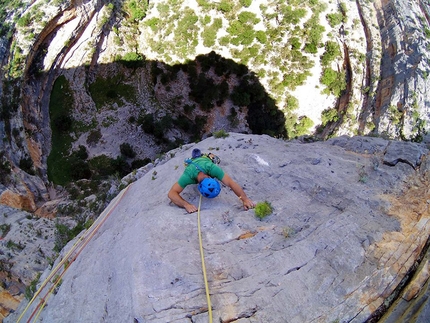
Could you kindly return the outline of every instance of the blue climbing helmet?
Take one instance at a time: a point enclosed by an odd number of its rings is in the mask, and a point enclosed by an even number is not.
[[[221,189],[219,182],[212,178],[206,178],[198,184],[198,188],[200,192],[204,197],[209,198],[215,198],[220,193]]]

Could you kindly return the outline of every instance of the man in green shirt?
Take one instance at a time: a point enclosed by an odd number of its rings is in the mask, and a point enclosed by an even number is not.
[[[226,186],[230,187],[243,203],[243,207],[247,210],[255,207],[254,202],[249,199],[239,184],[238,184],[217,165],[212,162],[210,158],[204,156],[200,156],[192,159],[192,161],[185,169],[182,175],[177,182],[173,185],[168,194],[169,199],[178,206],[185,208],[188,213],[192,213],[198,210],[196,206],[183,199],[180,194],[187,185],[194,184],[200,184],[199,191],[202,184],[206,184],[207,181],[210,185],[210,180],[203,181],[206,179],[211,179],[215,178],[222,182]],[[193,152],[193,158],[197,150],[200,154],[200,152],[197,148]],[[218,191],[215,196],[220,192]]]

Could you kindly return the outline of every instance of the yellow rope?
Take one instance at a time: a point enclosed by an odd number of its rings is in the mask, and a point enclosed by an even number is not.
[[[209,289],[207,279],[206,270],[205,266],[203,249],[200,225],[200,211],[202,198],[202,194],[200,197],[198,209],[198,234],[199,238],[200,250],[202,266],[203,273],[205,286],[207,302],[208,306],[208,310],[209,322],[212,323],[212,311],[210,298],[209,293]]]
[[[131,186],[130,184],[128,187],[118,194],[115,202],[108,208],[101,215],[81,237],[76,241],[68,252],[51,272],[42,284],[19,317],[16,323],[19,323],[30,307],[36,299],[37,296],[41,293],[48,283],[61,268],[64,264],[64,269],[56,278],[53,284],[34,310],[27,322],[27,323],[31,321],[36,322],[41,312],[45,306],[48,298],[57,285],[58,285],[66,271],[71,264],[85,247],[106,220],[122,199]],[[78,250],[77,254],[72,257],[72,254],[77,250]],[[33,320],[33,317],[36,313],[36,316]]]

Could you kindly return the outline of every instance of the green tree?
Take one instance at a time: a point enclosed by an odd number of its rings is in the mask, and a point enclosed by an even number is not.
[[[129,16],[129,19],[136,22],[140,21],[146,16],[146,12],[148,8],[148,0],[127,0],[124,7]]]
[[[339,120],[338,112],[336,109],[332,108],[333,109],[325,109],[321,114],[322,125],[324,126],[328,124],[327,123],[331,122],[335,122]]]
[[[120,146],[120,150],[121,154],[128,158],[133,158],[137,155],[136,154],[134,151],[132,146],[128,143],[122,143]]]
[[[325,51],[321,57],[321,63],[323,66],[327,66],[334,60],[338,57],[342,55],[341,54],[340,48],[337,42],[329,40],[325,44]]]
[[[332,94],[337,97],[341,96],[342,91],[346,89],[346,84],[345,73],[343,72],[337,72],[330,68],[324,68],[322,75],[319,81],[327,87],[323,90],[323,93],[328,94]]]
[[[314,125],[314,123],[310,118],[306,116],[303,116],[298,119],[298,123],[295,126],[295,136],[301,136],[306,134],[309,133],[310,128]]]
[[[252,0],[240,0],[240,4],[245,7],[249,7],[252,3]]]
[[[265,32],[260,30],[258,31],[256,31],[255,35],[257,40],[262,44],[263,44],[267,43],[267,36]]]
[[[225,13],[228,13],[233,9],[234,5],[231,0],[221,0],[221,1],[218,6],[218,10],[219,10]]]
[[[327,21],[328,21],[330,26],[333,28],[342,23],[343,19],[343,14],[340,12],[336,12],[338,13],[330,13],[326,15]]]

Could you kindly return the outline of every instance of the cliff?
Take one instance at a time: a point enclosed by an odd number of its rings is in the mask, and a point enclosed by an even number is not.
[[[257,202],[268,201],[273,207],[273,213],[261,220],[255,216],[254,210],[245,211],[235,195],[225,186],[216,199],[203,199],[201,206],[201,223],[206,269],[214,320],[222,322],[370,322],[384,311],[399,286],[412,274],[411,270],[421,257],[429,235],[429,175],[428,150],[425,146],[365,137],[341,137],[324,142],[306,143],[276,139],[266,136],[231,134],[225,139],[210,138],[172,151],[158,164],[121,192],[102,214],[93,227],[67,246],[51,272],[46,271],[40,280],[47,283],[24,315],[25,320],[40,309],[42,299],[48,301],[39,315],[44,322],[134,322],[205,322],[208,316],[197,230],[197,214],[187,214],[185,210],[169,203],[166,194],[183,170],[183,162],[195,147],[215,153],[220,157],[222,168],[243,186],[248,196]],[[194,184],[184,190],[183,197],[198,206],[200,196]],[[4,320],[11,323],[25,307],[25,301],[13,316]],[[51,282],[62,279],[55,289]]]
[[[415,142],[425,142],[429,127],[428,77],[429,71],[429,6],[427,1],[288,1],[169,1],[67,1],[26,1],[2,3],[0,33],[0,107],[0,212],[6,215],[1,223],[1,241],[6,248],[1,257],[3,285],[20,301],[23,297],[24,290],[55,257],[67,235],[60,230],[64,225],[75,234],[98,217],[114,197],[139,174],[163,160],[163,154],[177,147],[205,139],[220,130],[248,134],[267,134],[284,139],[325,140],[341,136],[368,135],[380,137],[390,142],[404,141],[415,147]],[[4,306],[6,313],[18,304],[14,301]]]
[[[0,198],[1,203],[43,215],[53,214],[43,208],[44,203],[62,196],[50,183],[61,184],[48,170],[49,155],[55,167],[54,155],[69,154],[81,145],[85,146],[90,158],[104,154],[112,158],[120,157],[120,144],[131,144],[137,158],[153,160],[157,154],[178,145],[200,139],[217,130],[254,133],[269,133],[293,138],[302,134],[325,138],[342,135],[370,134],[391,138],[420,141],[428,130],[429,109],[426,95],[428,84],[428,4],[423,1],[413,3],[406,1],[305,2],[302,9],[296,2],[275,8],[277,3],[266,4],[257,0],[241,3],[232,2],[229,6],[191,1],[169,4],[165,1],[143,3],[135,9],[128,0],[105,4],[94,1],[31,2],[20,11],[12,11],[5,18],[8,23],[20,18],[12,39],[2,38],[0,57],[5,72],[0,82],[3,110],[0,130],[3,138],[1,160],[5,173]],[[62,133],[51,132],[57,114],[55,102],[63,107],[63,117],[73,124]],[[152,134],[144,124],[150,116],[160,133]],[[63,140],[65,136],[70,145],[60,152],[54,139]],[[62,99],[56,95],[60,88],[67,92]]]

